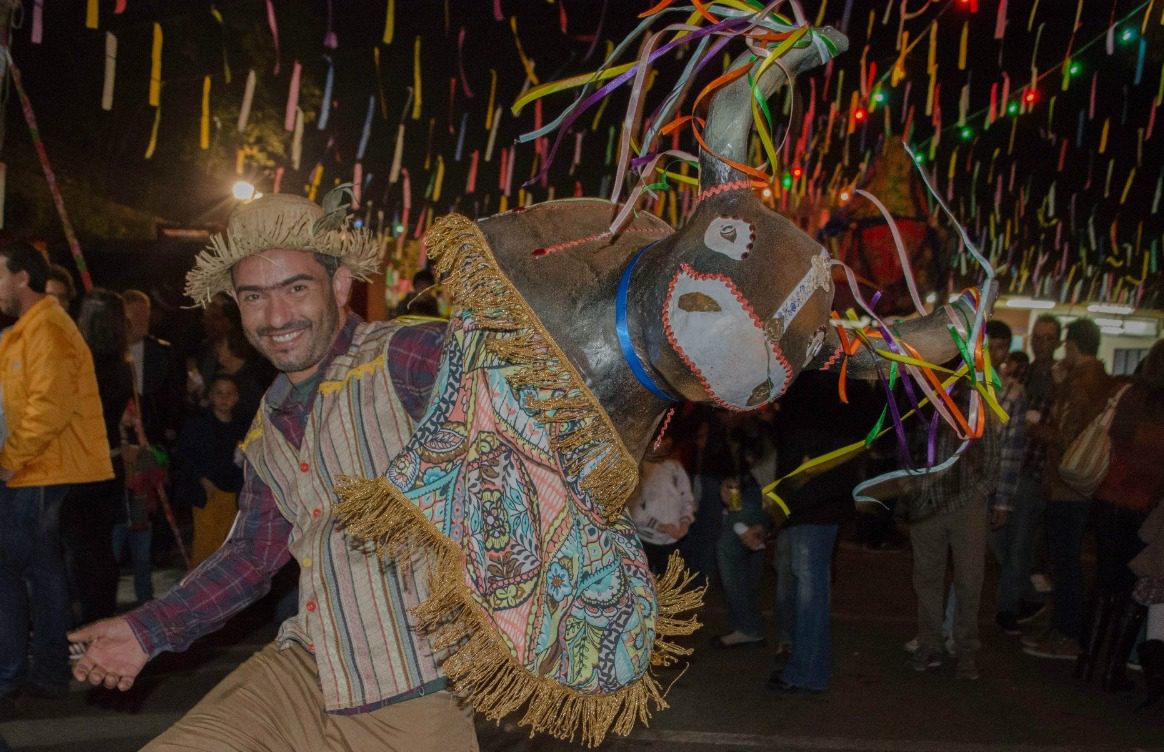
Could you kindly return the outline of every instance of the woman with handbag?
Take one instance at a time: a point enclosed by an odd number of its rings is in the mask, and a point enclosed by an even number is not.
[[[1138,372],[1119,398],[1110,427],[1110,457],[1107,474],[1095,493],[1097,573],[1094,599],[1096,615],[1093,632],[1086,646],[1089,660],[1082,673],[1086,678],[1097,665],[1107,636],[1111,635],[1111,646],[1102,676],[1104,686],[1114,691],[1129,691],[1135,686],[1126,675],[1125,666],[1143,623],[1146,609],[1130,597],[1137,580],[1128,565],[1144,548],[1138,533],[1153,506],[1164,492],[1164,406],[1164,340],[1158,340],[1141,363]]]

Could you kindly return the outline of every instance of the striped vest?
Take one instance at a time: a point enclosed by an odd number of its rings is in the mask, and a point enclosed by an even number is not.
[[[266,396],[242,450],[260,478],[272,489],[280,511],[294,525],[288,546],[300,566],[299,613],[282,624],[277,640],[282,647],[294,639],[314,654],[327,711],[360,710],[420,695],[441,677],[437,657],[426,638],[412,631],[409,610],[425,599],[428,567],[422,553],[402,567],[380,561],[368,545],[359,546],[336,527],[332,512],[337,477],[379,478],[412,432],[413,422],[394,392],[385,356],[387,345],[400,326],[392,323],[359,324],[350,347],[330,364],[320,383],[299,450],[294,448],[269,420]]]

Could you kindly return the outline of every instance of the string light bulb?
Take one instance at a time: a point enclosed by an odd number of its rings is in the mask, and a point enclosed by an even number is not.
[[[859,107],[854,110],[853,115],[854,120],[858,122],[863,122],[867,116],[867,112],[863,107]]]
[[[792,176],[794,180],[798,180],[802,177],[803,173],[803,169],[799,166],[794,166],[791,171]]]

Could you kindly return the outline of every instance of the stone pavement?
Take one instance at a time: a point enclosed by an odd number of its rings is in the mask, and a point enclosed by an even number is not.
[[[837,557],[834,617],[836,675],[830,691],[821,695],[781,695],[764,687],[771,668],[771,647],[717,650],[706,645],[711,636],[725,630],[726,618],[718,599],[713,597],[704,613],[705,627],[695,639],[696,653],[686,673],[666,672],[663,680],[674,682],[668,697],[672,708],[656,715],[649,727],[606,742],[601,749],[622,752],[710,752],[730,750],[957,752],[1164,751],[1164,703],[1148,712],[1135,713],[1138,695],[1109,695],[1096,686],[1071,679],[1072,662],[1041,660],[1022,654],[1015,639],[1001,634],[990,622],[993,585],[988,576],[982,627],[981,679],[975,682],[955,680],[951,666],[920,675],[907,668],[902,644],[914,635],[909,553],[871,553],[844,543]],[[0,725],[0,733],[14,750],[38,752],[125,752],[135,749],[173,722],[236,665],[274,635],[270,604],[260,604],[237,617],[223,633],[201,641],[186,654],[162,656],[150,665],[133,690],[125,695],[77,686],[64,700],[21,700],[19,719]],[[582,749],[553,740],[528,738],[509,718],[499,724],[479,721],[480,748],[507,752]],[[773,583],[769,573],[764,603],[771,608]]]

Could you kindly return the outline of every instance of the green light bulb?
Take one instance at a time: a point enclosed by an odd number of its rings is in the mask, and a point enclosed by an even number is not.
[[[963,126],[960,132],[961,140],[967,141],[971,140],[974,136],[974,132],[972,128],[968,126]]]
[[[781,180],[781,183],[784,189],[791,189],[793,183],[793,179],[791,173],[784,173]]]
[[[1014,115],[1018,114],[1020,108],[1018,103],[1011,101],[1007,106],[1007,114]]]
[[[1072,76],[1076,76],[1082,71],[1082,66],[1077,62],[1072,61],[1068,68],[1068,73]]]

